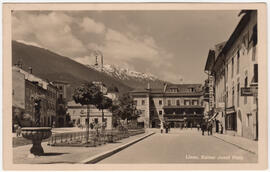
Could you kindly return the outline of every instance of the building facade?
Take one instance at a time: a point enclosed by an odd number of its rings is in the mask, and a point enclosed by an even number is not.
[[[21,72],[17,69],[13,67],[12,70],[12,128],[14,132],[14,125],[17,124],[18,126],[18,122],[22,117],[22,113],[24,112],[25,108],[25,79],[24,74],[20,73]]]
[[[224,133],[232,135],[236,135],[256,140],[258,137],[258,124],[257,101],[256,94],[249,96],[245,94],[241,94],[241,90],[258,84],[258,62],[256,48],[257,50],[257,11],[247,10],[241,11],[242,17],[236,28],[228,40],[222,48],[220,52],[215,51],[214,55],[209,53],[205,69],[209,72],[210,75],[214,77],[215,93],[215,113],[212,120],[219,121],[224,129]]]
[[[173,128],[179,128],[184,126],[189,127],[194,127],[198,124],[202,122],[203,118],[203,113],[204,109],[203,104],[203,92],[201,84],[165,84],[163,88],[157,89],[151,89],[149,86],[147,89],[137,90],[131,91],[130,94],[133,99],[136,106],[136,109],[140,110],[141,114],[137,122],[142,123],[145,128],[157,128],[162,127],[163,123],[167,123]]]
[[[87,107],[86,105],[82,106],[83,105],[78,104],[74,101],[69,101],[68,104],[68,113],[70,114],[71,120],[74,125],[75,126],[80,124],[85,127],[87,126]],[[91,105],[90,106],[90,111],[89,122],[91,123],[100,124],[101,126],[102,120],[102,114],[101,110],[97,109],[95,106]],[[106,125],[106,129],[112,129],[112,114],[108,109],[104,109],[103,111],[104,115],[104,121]]]
[[[58,92],[57,91],[56,112],[55,123],[55,127],[64,127],[68,125],[67,123],[69,119],[68,120],[67,113],[68,89],[69,84],[67,82],[63,81],[53,81],[52,84],[57,88]]]
[[[57,88],[48,82],[43,80],[40,78],[32,74],[31,66],[28,72],[23,70],[18,66],[13,66],[12,69],[13,85],[12,83],[13,97],[13,107],[19,108],[21,116],[20,115],[20,120],[22,120],[22,114],[29,114],[34,120],[34,106],[33,97],[38,95],[41,99],[41,105],[40,114],[41,112],[40,120],[41,126],[51,126],[56,115],[56,102]]]

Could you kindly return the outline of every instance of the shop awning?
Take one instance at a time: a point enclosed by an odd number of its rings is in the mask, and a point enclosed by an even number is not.
[[[210,121],[216,118],[216,116],[220,113],[216,112],[209,120]]]

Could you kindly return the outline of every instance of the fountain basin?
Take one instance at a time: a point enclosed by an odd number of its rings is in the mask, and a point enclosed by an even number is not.
[[[30,150],[30,153],[36,156],[40,156],[40,155],[44,154],[44,151],[41,145],[42,140],[49,138],[52,134],[51,129],[51,127],[25,127],[21,129],[22,133],[22,136],[27,139],[32,140],[33,145],[32,146]]]

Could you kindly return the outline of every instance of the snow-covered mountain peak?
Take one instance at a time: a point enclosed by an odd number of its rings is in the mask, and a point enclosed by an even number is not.
[[[125,80],[133,79],[142,80],[149,80],[154,81],[159,79],[155,76],[151,74],[148,74],[135,71],[131,70],[130,70],[127,68],[125,68],[114,65],[105,64],[102,69],[101,66],[89,65],[88,66],[88,67],[98,71],[107,73],[107,74],[112,76],[118,79]]]

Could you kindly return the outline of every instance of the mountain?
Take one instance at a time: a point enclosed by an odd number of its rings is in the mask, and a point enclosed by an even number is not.
[[[132,89],[132,88],[126,85],[122,82],[105,73],[97,71],[98,70],[91,69],[67,57],[62,56],[43,48],[38,47],[17,42],[18,41],[12,41],[12,65],[16,64],[20,59],[23,64],[23,69],[27,71],[29,67],[32,67],[33,74],[43,79],[51,81],[65,81],[69,83],[68,98],[71,99],[71,96],[74,89],[81,84],[86,82],[97,81],[102,81],[107,87],[112,86],[116,86],[121,93],[126,92]]]
[[[81,84],[86,82],[97,81],[101,81],[108,87],[112,86],[113,87],[115,86],[119,89],[120,93],[124,93],[136,88],[146,88],[148,83],[151,85],[151,88],[162,87],[164,82],[158,79],[154,75],[142,73],[119,67],[111,65],[104,65],[104,68],[102,70],[98,67],[94,66],[87,66],[77,62],[68,57],[62,56],[42,47],[38,45],[33,43],[29,44],[25,42],[12,41],[12,65],[16,64],[20,59],[23,64],[23,69],[27,71],[29,67],[32,67],[33,74],[43,79],[51,81],[64,81],[69,83],[68,96],[71,100],[71,96],[74,89]]]
[[[86,65],[91,69],[93,69],[100,72],[103,72],[115,78],[116,80],[120,80],[130,87],[135,88],[146,88],[149,82],[151,88],[162,87],[164,83],[164,81],[160,80],[155,76],[151,74],[148,74],[130,70],[127,68],[125,68],[113,65],[105,64],[102,69],[100,66],[92,65]]]

